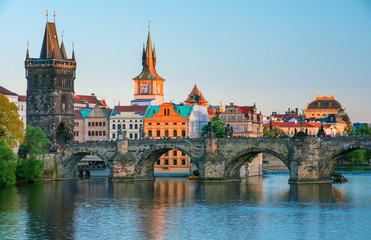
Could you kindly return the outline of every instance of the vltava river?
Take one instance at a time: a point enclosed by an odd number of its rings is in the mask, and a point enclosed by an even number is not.
[[[242,183],[199,183],[182,179],[159,179],[155,182],[114,182],[104,179],[74,180],[0,188],[0,239],[177,239],[353,239],[370,239],[371,229],[371,175],[358,175],[346,174],[350,182],[340,185],[290,185],[287,182],[289,175],[271,175],[263,177],[254,177]]]

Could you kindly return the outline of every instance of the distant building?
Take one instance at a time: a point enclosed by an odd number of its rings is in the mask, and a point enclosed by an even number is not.
[[[98,100],[94,93],[90,94],[92,95],[75,95],[74,98],[74,108],[88,108],[92,109],[93,108],[97,105],[102,108],[108,108],[107,104],[106,104],[105,100]]]
[[[327,96],[321,96],[317,94],[316,99],[308,104],[305,110],[306,118],[309,119],[315,120],[316,119],[322,119],[327,118],[330,114],[335,115],[345,115],[344,110],[340,103],[336,100],[334,98],[334,94]]]
[[[164,101],[164,91],[163,87],[165,79],[159,76],[155,69],[156,63],[156,54],[155,47],[152,48],[152,44],[151,40],[150,31],[148,31],[148,37],[146,47],[143,46],[142,60],[142,64],[143,68],[141,73],[133,79],[134,81],[134,99],[131,103],[131,105],[161,105]]]
[[[133,106],[115,106],[112,111],[109,118],[110,131],[109,135],[111,140],[116,140],[118,135],[118,131],[126,131],[126,137],[132,140],[137,139],[144,136],[143,131],[144,130],[143,126],[143,119],[147,109],[147,106],[140,106],[137,105]]]
[[[23,122],[25,130],[26,128],[26,96],[24,95],[19,95],[1,86],[0,87],[0,94],[1,94],[5,95],[11,103],[15,103],[18,109],[19,119]]]
[[[231,103],[230,105],[225,107],[225,112],[218,115],[226,124],[230,124],[233,128],[233,136],[248,137],[259,137],[263,135],[262,116],[259,112],[258,114],[255,104],[252,106],[238,106]]]
[[[282,113],[272,112],[272,113],[269,119],[270,120],[274,122],[276,121],[280,121],[287,122],[292,121],[299,118],[298,108],[295,108],[295,110],[288,108],[288,112],[287,110],[283,115]]]
[[[108,114],[105,108],[101,108],[97,105],[92,109],[76,109],[74,113],[75,113],[74,124],[75,125],[74,132],[74,141],[76,142],[105,141],[109,139],[109,124],[108,120],[109,112]]]

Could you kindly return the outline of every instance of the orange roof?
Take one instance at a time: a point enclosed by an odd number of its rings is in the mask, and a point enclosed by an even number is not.
[[[27,96],[25,95],[18,95],[18,101],[26,101]]]
[[[301,126],[301,123],[299,122],[272,122],[272,127],[278,127],[287,128],[289,127],[296,128]],[[319,123],[307,122],[303,122],[303,127],[308,128],[313,127],[318,128],[323,124]],[[269,127],[270,125],[270,123],[267,123],[262,126],[266,126]]]
[[[205,103],[209,102],[207,101],[206,100],[199,89],[198,88],[196,84],[195,83],[194,87],[188,97],[185,101],[187,103],[200,103],[198,102],[203,101]]]

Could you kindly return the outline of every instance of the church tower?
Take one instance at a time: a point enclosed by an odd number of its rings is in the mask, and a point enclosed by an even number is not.
[[[164,101],[164,97],[163,84],[165,80],[157,74],[155,67],[156,65],[156,55],[155,46],[152,47],[150,32],[150,26],[148,32],[148,37],[146,47],[143,46],[142,63],[143,69],[141,73],[137,77],[133,78],[134,82],[134,100],[130,103],[133,105],[161,105]]]
[[[74,85],[76,65],[74,50],[72,50],[72,58],[68,59],[63,42],[63,34],[61,45],[59,43],[55,23],[55,12],[54,14],[54,22],[47,21],[40,56],[39,58],[30,58],[28,46],[25,63],[27,84],[27,125],[36,126],[41,128],[52,143],[65,143],[73,141],[74,113]]]

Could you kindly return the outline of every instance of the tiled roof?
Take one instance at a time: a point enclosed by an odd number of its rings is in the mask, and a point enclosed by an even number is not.
[[[295,128],[300,127],[301,123],[299,122],[272,122],[272,127],[279,127],[286,128],[290,127]],[[314,127],[318,128],[323,124],[319,123],[307,122],[303,122],[303,127],[305,128]],[[266,126],[269,127],[270,125],[270,123],[267,123],[262,126]]]
[[[110,116],[113,110],[114,109],[107,108],[103,110],[106,112],[107,116]]]
[[[100,103],[95,96],[91,95],[75,95],[75,99],[77,99],[81,101],[83,103],[96,104],[100,105]],[[76,100],[75,101],[76,103]]]
[[[74,118],[77,119],[81,119],[82,118],[81,111],[79,110],[75,110],[74,113]]]
[[[187,105],[188,106],[181,105],[178,105],[174,106],[174,111],[179,114],[180,112],[181,117],[186,118],[187,116],[188,118],[191,113],[193,109],[193,106]],[[160,108],[160,106],[151,106],[149,110],[148,110],[146,115],[145,118],[152,118],[153,116],[153,115],[157,114]]]
[[[1,86],[0,87],[0,94],[9,95],[17,96],[17,94],[13,92],[12,92],[5,88]]]
[[[336,100],[315,100],[308,104],[307,109],[338,109],[338,110],[342,109],[342,107],[340,103]]]
[[[142,116],[144,116],[145,112],[147,108],[147,106],[141,106],[136,105],[132,106],[115,106],[111,114],[112,115],[116,115],[117,113],[124,112],[134,112]]]
[[[25,102],[27,98],[27,96],[25,95],[18,95],[18,101],[24,101]]]
[[[43,42],[41,50],[40,59],[63,59],[60,49],[58,39],[55,23],[49,21],[46,25]]]
[[[198,88],[196,84],[195,83],[194,87],[188,97],[185,101],[187,103],[198,103],[200,101],[204,101],[206,103],[208,102],[204,97],[201,92]]]
[[[152,118],[153,116],[153,115],[157,114],[160,108],[160,106],[150,106],[149,110],[148,110],[146,115],[145,118]]]

